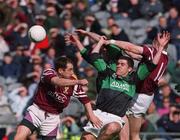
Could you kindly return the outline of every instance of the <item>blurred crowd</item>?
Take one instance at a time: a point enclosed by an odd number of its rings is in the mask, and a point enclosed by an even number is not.
[[[67,33],[71,33],[79,28],[106,36],[110,39],[128,41],[137,44],[151,43],[157,33],[167,29],[171,34],[171,40],[168,48],[169,64],[167,70],[163,76],[159,83],[159,88],[143,122],[142,132],[180,132],[180,94],[174,90],[174,85],[180,82],[180,15],[179,17],[180,4],[179,0],[0,0],[0,111],[0,139],[11,138],[18,122],[23,118],[25,108],[30,105],[43,69],[54,66],[54,59],[59,56],[66,56],[72,59],[75,67],[75,72],[79,78],[86,78],[89,82],[87,93],[93,104],[96,98],[96,84],[95,86],[96,71],[89,64],[84,61],[76,48],[72,45],[65,43],[64,36]],[[79,140],[83,125],[87,122],[82,105],[78,102],[76,98],[72,98],[70,104],[61,115],[62,121],[59,130],[59,138]],[[47,37],[43,42],[37,43],[32,43],[28,37],[28,29],[35,24],[41,25],[47,30]],[[92,46],[92,41],[87,37],[81,37],[84,46]],[[149,140],[156,136],[150,136]],[[168,135],[166,139],[172,139]]]

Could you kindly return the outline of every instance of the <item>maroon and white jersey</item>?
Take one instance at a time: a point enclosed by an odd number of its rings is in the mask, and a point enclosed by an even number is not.
[[[137,85],[137,92],[140,93],[145,93],[149,94],[153,92],[154,94],[154,92],[157,88],[158,82],[160,78],[161,78],[165,71],[167,67],[168,62],[168,58],[167,53],[166,51],[163,51],[161,55],[161,57],[157,66],[144,81],[139,82]],[[146,63],[147,60],[152,60],[154,57],[157,51],[154,47],[149,47],[145,45],[143,49],[143,58],[140,63],[140,64],[142,63]]]
[[[61,87],[51,84],[51,78],[58,76],[54,69],[46,69],[48,70],[44,70],[36,93],[34,97],[34,103],[40,107],[41,109],[50,113],[57,114],[61,113],[65,107],[69,104],[70,98],[71,96],[75,96],[76,97],[84,104],[88,103],[90,101],[80,85],[71,86]],[[76,78],[72,76],[72,79],[76,79]]]

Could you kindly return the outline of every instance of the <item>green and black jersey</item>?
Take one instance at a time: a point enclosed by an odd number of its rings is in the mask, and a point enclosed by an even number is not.
[[[144,80],[148,75],[155,67],[155,65],[150,62],[146,64],[142,65],[138,69],[136,72],[133,72],[126,77],[118,77],[115,72],[111,68],[98,53],[95,53],[91,54],[91,62],[92,64],[97,70],[101,75],[101,78],[103,78],[101,82],[101,89],[98,96],[96,104],[96,107],[101,110],[110,113],[120,116],[124,116],[127,109],[131,100],[135,93],[136,87],[136,83],[140,80]]]
[[[122,55],[123,51],[118,47],[112,44],[106,47],[107,51],[106,56],[102,56],[103,58],[105,57],[107,58],[105,62],[107,63],[107,64],[111,69],[112,70],[115,72],[116,70],[116,65],[117,57],[121,55]],[[93,65],[91,61],[91,48],[85,48],[80,52],[82,56],[86,61],[92,65]],[[101,88],[102,82],[102,81],[104,77],[101,73],[98,73],[98,75],[96,81],[96,87],[98,94]]]

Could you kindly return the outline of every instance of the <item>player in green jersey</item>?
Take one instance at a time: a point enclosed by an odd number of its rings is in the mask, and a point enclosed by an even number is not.
[[[93,65],[98,71],[100,73],[105,76],[104,77],[103,81],[102,79],[102,84],[100,92],[98,96],[97,102],[96,105],[97,110],[94,111],[97,116],[100,116],[100,118],[103,122],[103,128],[97,128],[92,126],[89,122],[85,128],[86,132],[82,137],[82,139],[96,139],[96,138],[105,140],[106,139],[111,139],[114,135],[118,134],[123,126],[124,121],[120,118],[124,116],[127,109],[128,105],[130,102],[135,93],[135,83],[139,80],[143,80],[155,66],[159,60],[160,55],[162,50],[162,48],[161,47],[153,60],[153,63],[144,64],[141,68],[139,68],[137,72],[132,72],[133,68],[133,60],[128,57],[124,56],[119,57],[119,58],[116,64],[117,66],[116,72],[114,72],[99,54],[99,51],[102,45],[104,45],[105,41],[102,37],[100,41],[93,50],[91,55],[90,60]],[[75,45],[82,45],[80,41],[75,43],[77,44]],[[73,36],[72,35],[73,39],[78,39]]]

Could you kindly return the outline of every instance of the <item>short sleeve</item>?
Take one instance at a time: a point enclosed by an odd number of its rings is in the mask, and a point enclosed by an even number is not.
[[[150,60],[152,57],[153,59],[153,53],[152,48],[148,47],[147,45],[143,45],[143,54],[142,54],[145,59]]]
[[[78,98],[78,100],[83,104],[85,104],[91,101],[90,100],[89,98],[83,89],[81,85],[75,85],[74,87],[73,96],[77,98]]]
[[[51,82],[51,78],[58,76],[57,75],[56,71],[52,69],[48,69],[44,70],[41,77],[41,81],[44,82],[50,83]]]

